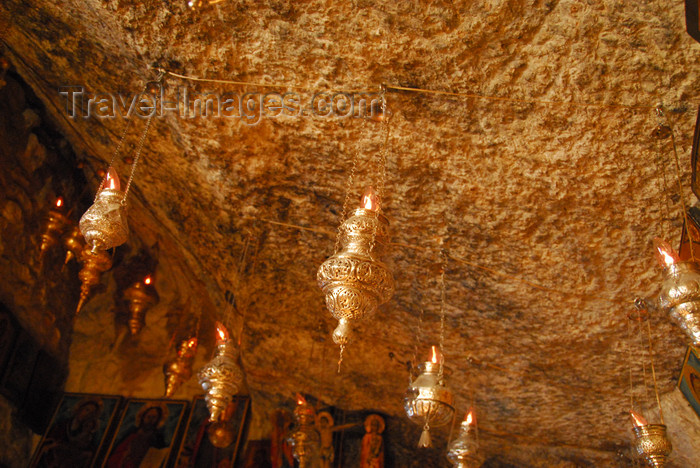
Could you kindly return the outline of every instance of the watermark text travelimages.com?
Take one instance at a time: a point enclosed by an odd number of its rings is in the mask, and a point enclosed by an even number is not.
[[[134,118],[163,117],[169,115],[174,115],[184,119],[207,118],[221,118],[240,119],[244,124],[255,125],[265,118],[292,117],[336,118],[371,118],[381,111],[382,96],[378,93],[337,93],[323,92],[305,95],[292,92],[274,93],[195,93],[186,87],[165,90],[162,86],[158,86],[155,93],[120,94],[116,93],[88,93],[83,86],[62,86],[58,90],[65,104],[65,112],[69,118],[96,118],[100,119],[119,118]]]

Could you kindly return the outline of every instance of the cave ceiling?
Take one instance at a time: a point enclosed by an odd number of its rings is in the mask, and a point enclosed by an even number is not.
[[[381,84],[470,94],[474,97],[386,90],[391,115],[387,147],[383,123],[365,119],[312,115],[265,117],[254,123],[240,118],[185,118],[172,113],[154,117],[128,201],[132,233],[181,270],[189,296],[179,298],[183,315],[202,309],[209,320],[224,317],[227,289],[236,297],[235,323],[243,321],[242,360],[250,392],[289,398],[300,389],[327,403],[351,410],[376,410],[400,417],[407,376],[405,362],[438,341],[440,320],[440,249],[446,250],[445,354],[460,413],[474,400],[479,413],[484,454],[497,454],[511,444],[576,449],[582,458],[613,454],[627,443],[628,340],[626,314],[636,296],[650,297],[658,291],[660,272],[650,251],[655,235],[677,244],[682,226],[675,161],[670,141],[651,137],[658,120],[652,107],[663,102],[668,123],[674,128],[686,200],[691,200],[689,154],[700,86],[699,45],[685,33],[683,2],[485,0],[478,2],[351,1],[225,1],[191,12],[182,1],[5,0],[0,7],[2,37],[15,70],[30,84],[85,164],[85,174],[94,191],[126,125],[124,118],[68,118],[60,86],[80,85],[89,93],[134,94],[157,75],[154,66],[187,76],[284,86],[288,88],[189,81],[166,75],[164,92],[219,93],[295,92],[305,104],[317,93],[357,90],[379,93]],[[380,182],[382,154],[387,158],[383,207],[393,234],[385,258],[396,279],[395,297],[362,325],[346,353],[341,375],[334,375],[337,350],[329,338],[334,325],[315,280],[316,268],[332,253],[351,167],[357,162],[350,198],[354,205],[364,186]],[[664,316],[651,320],[658,345],[657,376],[662,393],[673,389],[685,348],[684,336]],[[132,117],[124,148],[134,147],[146,120]],[[114,163],[125,181],[129,166],[122,156]]]

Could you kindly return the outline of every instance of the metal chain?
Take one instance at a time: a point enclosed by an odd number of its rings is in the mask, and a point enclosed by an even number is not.
[[[629,386],[630,408],[631,412],[634,408],[633,388],[633,384],[632,347],[632,337],[631,318],[628,318],[627,323],[628,338],[627,343],[628,352],[629,374]]]
[[[687,211],[687,206],[681,178],[681,171],[674,131],[671,128],[671,138],[677,174],[680,196],[681,209],[687,232],[690,251],[691,260],[695,261],[693,242],[691,234]]]
[[[380,224],[379,217],[381,213],[382,209],[386,177],[387,156],[388,150],[388,144],[390,133],[389,116],[387,115],[386,98],[386,88],[382,86],[382,114],[384,117],[384,122],[385,136],[383,146],[379,153],[379,163],[380,175],[377,187],[377,193],[379,200],[379,204],[377,209],[375,212],[375,224],[369,247],[370,256],[375,248],[377,234]]]
[[[356,170],[358,160],[361,151],[357,150],[352,160],[350,172],[346,185],[345,197],[342,210],[340,225],[338,229],[334,250],[334,254],[338,252],[340,244],[342,225],[346,219],[349,203],[350,195]],[[361,133],[364,133],[365,122],[363,122]]]
[[[649,347],[650,363],[653,381],[655,394],[659,411],[660,418],[662,426],[664,424],[664,420],[663,415],[658,389],[657,381],[655,372],[653,350],[653,346],[650,325],[650,321],[648,318],[646,322],[647,326],[647,330]]]
[[[125,207],[127,198],[131,186],[135,171],[139,161],[144,143],[154,115],[155,115],[155,109],[148,118],[143,132],[137,146],[131,172],[127,184],[122,202]],[[156,80],[157,83],[162,83],[165,73],[161,72],[160,73]],[[142,94],[145,92],[148,87],[148,83],[147,83]]]
[[[644,339],[642,329],[641,313],[637,309],[638,319],[638,334],[640,342],[640,356],[642,367],[644,398],[645,404],[649,402],[648,386],[647,373],[646,368],[646,364],[644,356],[646,347],[644,344]]]
[[[417,367],[418,357],[418,346],[424,342],[423,329],[423,324],[424,310],[425,309],[421,308],[419,318],[418,328],[416,332],[416,341],[414,341],[414,350],[413,361],[411,362],[411,366],[409,370],[409,386],[412,382],[413,378],[413,369]]]
[[[441,249],[441,273],[440,277],[441,297],[440,322],[440,339],[439,344],[441,357],[439,363],[439,369],[438,380],[441,381],[443,377],[444,367],[444,352],[445,330],[445,306],[446,298],[445,275],[446,262],[444,249]]]

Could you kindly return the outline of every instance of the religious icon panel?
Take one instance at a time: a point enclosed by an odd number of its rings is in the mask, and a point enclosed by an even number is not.
[[[100,450],[105,444],[110,428],[115,420],[122,398],[118,396],[90,394],[79,394],[65,393],[61,400],[29,466],[33,468],[89,468],[98,463],[96,459]]]
[[[700,418],[700,358],[698,355],[698,351],[694,346],[689,346],[686,354],[685,361],[682,368],[678,386],[682,393]]]
[[[176,442],[178,431],[183,421],[188,404],[186,401],[141,399],[128,399],[106,456],[101,467],[106,468],[159,468],[166,465],[171,454],[171,450]]]

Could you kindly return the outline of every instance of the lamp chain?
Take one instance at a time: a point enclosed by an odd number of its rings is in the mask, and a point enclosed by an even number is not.
[[[694,249],[692,239],[690,235],[690,228],[686,209],[687,205],[682,181],[682,177],[675,136],[674,132],[667,119],[661,104],[655,110],[658,119],[660,123],[657,128],[662,127],[666,128],[671,138],[673,152],[680,198],[679,199],[682,213],[688,236],[691,260],[695,261]]]
[[[390,132],[389,117],[387,113],[386,95],[385,97],[386,88],[382,88],[382,100],[381,105],[385,134],[383,145],[379,153],[379,166],[380,174],[377,187],[377,194],[380,202],[378,208],[375,212],[375,217],[378,218],[382,210],[386,178],[386,173],[388,146]],[[377,232],[379,228],[379,221],[377,218],[369,247],[370,256],[375,248]]]
[[[347,216],[351,190],[352,190],[353,182],[359,157],[359,150],[357,150],[352,160],[350,172],[347,180],[345,194],[341,216],[340,225],[344,222]],[[342,235],[340,227],[338,228],[334,250],[334,255],[338,252],[340,244],[341,235]],[[363,121],[361,133],[364,133],[366,125]]]
[[[633,363],[632,352],[632,341],[633,339],[632,334],[631,319],[628,317],[627,324],[628,339],[627,342],[628,355],[629,373],[629,389],[630,407],[630,411],[634,409],[633,384],[633,368],[632,361]]]
[[[441,358],[439,361],[439,369],[438,380],[441,381],[443,377],[444,367],[444,352],[445,330],[445,304],[446,300],[445,281],[446,257],[444,249],[441,249],[440,256],[441,254],[441,272],[440,279],[441,297],[440,320],[440,338],[439,345]]]
[[[647,404],[649,400],[648,387],[648,383],[646,367],[645,354],[644,352],[646,348],[644,344],[644,340],[641,321],[642,321],[641,314],[640,310],[638,308],[637,313],[638,329],[637,333],[640,341],[640,358],[642,366],[643,385],[644,393],[644,400]]]
[[[661,424],[663,425],[664,423],[663,413],[660,401],[656,376],[655,372],[653,350],[653,345],[649,320],[649,318],[646,322],[647,326],[647,332],[648,338],[650,359],[650,363],[652,375],[654,386],[654,390],[658,406]]]
[[[156,113],[154,108],[154,112],[151,113],[148,118],[143,132],[136,148],[134,160],[129,178],[125,190],[122,204],[126,205],[127,197],[131,186],[135,171],[139,161],[144,143],[154,115]],[[162,83],[166,73],[160,72],[156,80],[157,83]],[[148,86],[147,82],[144,92]]]

